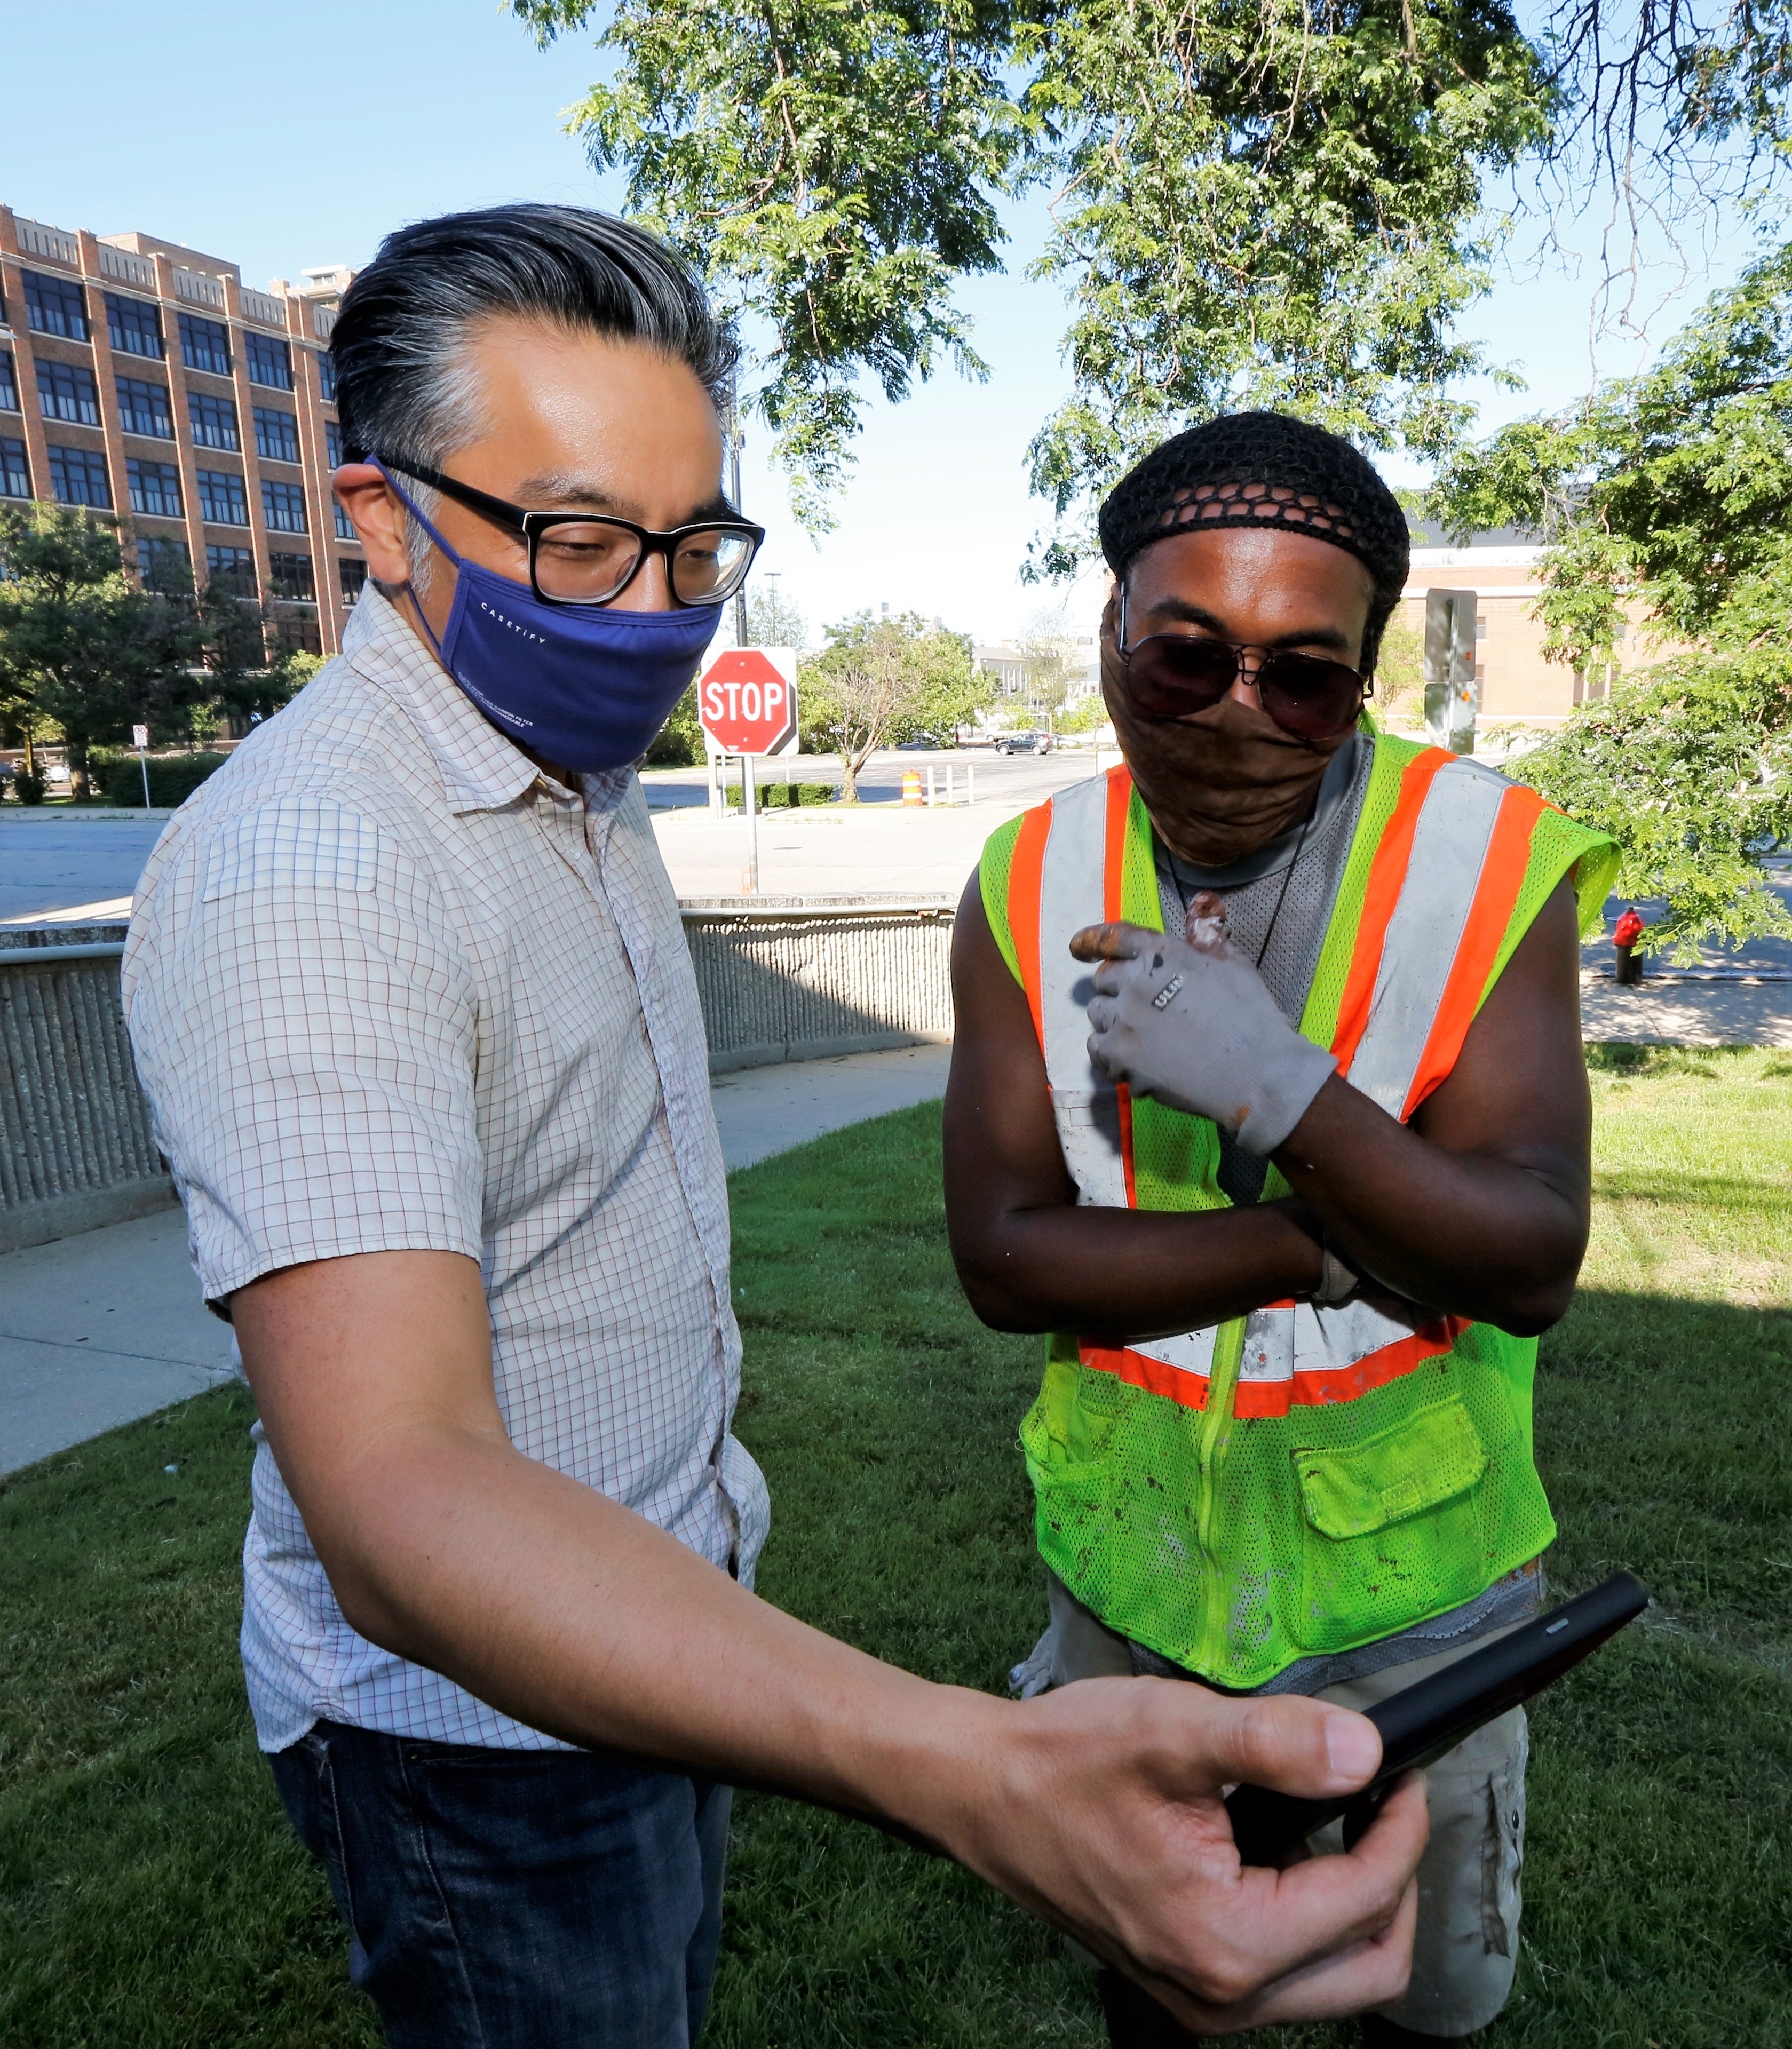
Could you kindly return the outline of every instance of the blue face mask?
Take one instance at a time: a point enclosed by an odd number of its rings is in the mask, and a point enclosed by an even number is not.
[[[720,605],[647,613],[544,604],[529,587],[467,561],[452,549],[383,467],[377,465],[457,573],[457,592],[441,640],[423,621],[442,666],[487,718],[507,738],[548,762],[581,774],[624,766],[643,755],[690,683],[719,622]]]

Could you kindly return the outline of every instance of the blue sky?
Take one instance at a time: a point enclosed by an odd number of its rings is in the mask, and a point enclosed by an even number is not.
[[[15,5],[7,9],[8,106],[0,134],[0,197],[25,216],[103,234],[139,228],[237,261],[252,285],[332,262],[363,262],[384,231],[406,219],[511,196],[616,204],[619,181],[597,177],[558,122],[597,69],[589,41],[564,41],[543,53],[492,0],[184,1],[171,9],[91,0],[79,12]],[[1016,572],[1045,509],[1027,495],[1025,444],[1067,388],[1056,353],[1064,311],[1055,290],[1020,275],[1040,238],[1043,216],[1036,207],[1015,210],[1008,275],[972,282],[961,294],[993,375],[981,387],[945,374],[899,409],[874,402],[836,531],[816,547],[787,519],[781,481],[764,467],[764,434],[750,434],[743,489],[748,511],[772,530],[761,569],[777,573],[814,626],[864,606],[912,608],[985,640],[1006,636],[1057,596],[1021,585]],[[1530,276],[1508,276],[1464,324],[1495,360],[1518,367],[1531,388],[1519,397],[1478,388],[1487,425],[1572,398],[1589,382],[1589,282],[1553,264]],[[1607,341],[1597,357],[1604,371],[1634,367],[1636,344]],[[1082,623],[1096,605],[1094,579],[1068,595],[1069,616]],[[1714,282],[1731,274],[1738,245],[1726,244]]]

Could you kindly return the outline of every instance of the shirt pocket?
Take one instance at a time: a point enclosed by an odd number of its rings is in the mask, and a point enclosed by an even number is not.
[[[1347,1446],[1296,1450],[1292,1455],[1301,1514],[1302,1600],[1292,1632],[1306,1650],[1335,1651],[1389,1635],[1475,1597],[1487,1580],[1479,1497],[1489,1460],[1472,1418],[1460,1399],[1453,1395],[1414,1412],[1389,1428]]]

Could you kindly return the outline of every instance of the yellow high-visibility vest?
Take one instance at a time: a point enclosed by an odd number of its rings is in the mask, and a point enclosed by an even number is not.
[[[1288,1301],[1172,1337],[1129,1342],[1055,1336],[1040,1394],[1022,1425],[1042,1556],[1107,1625],[1219,1685],[1261,1686],[1300,1657],[1356,1648],[1463,1604],[1545,1547],[1555,1530],[1532,1452],[1531,1394],[1537,1343],[1415,1306],[1404,1316],[1357,1300],[1334,1308]],[[1332,1051],[1349,1082],[1404,1122],[1452,1071],[1475,1016],[1537,911],[1565,875],[1573,874],[1584,925],[1599,913],[1616,869],[1616,846],[1481,764],[1410,742],[1365,734],[1374,752],[1360,812],[1300,1024],[1306,1036]],[[1125,767],[1061,793],[993,835],[981,865],[983,900],[997,943],[1025,991],[1044,1056],[1059,1141],[1081,1203],[1164,1211],[1222,1208],[1216,1127],[1105,1081],[1087,1059],[1087,971],[1067,950],[1080,927],[1118,920],[1163,929],[1152,826]],[[1272,1165],[1261,1199],[1289,1192]]]

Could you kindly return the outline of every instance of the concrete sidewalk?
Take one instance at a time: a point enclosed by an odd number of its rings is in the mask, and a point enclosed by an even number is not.
[[[0,1474],[11,1471],[220,1383],[234,1372],[232,1332],[204,1307],[188,1258],[184,1212],[174,1206],[151,1215],[0,1257]],[[950,1049],[924,1046],[741,1071],[717,1078],[713,1099],[729,1167],[744,1167],[826,1132],[943,1094]]]

